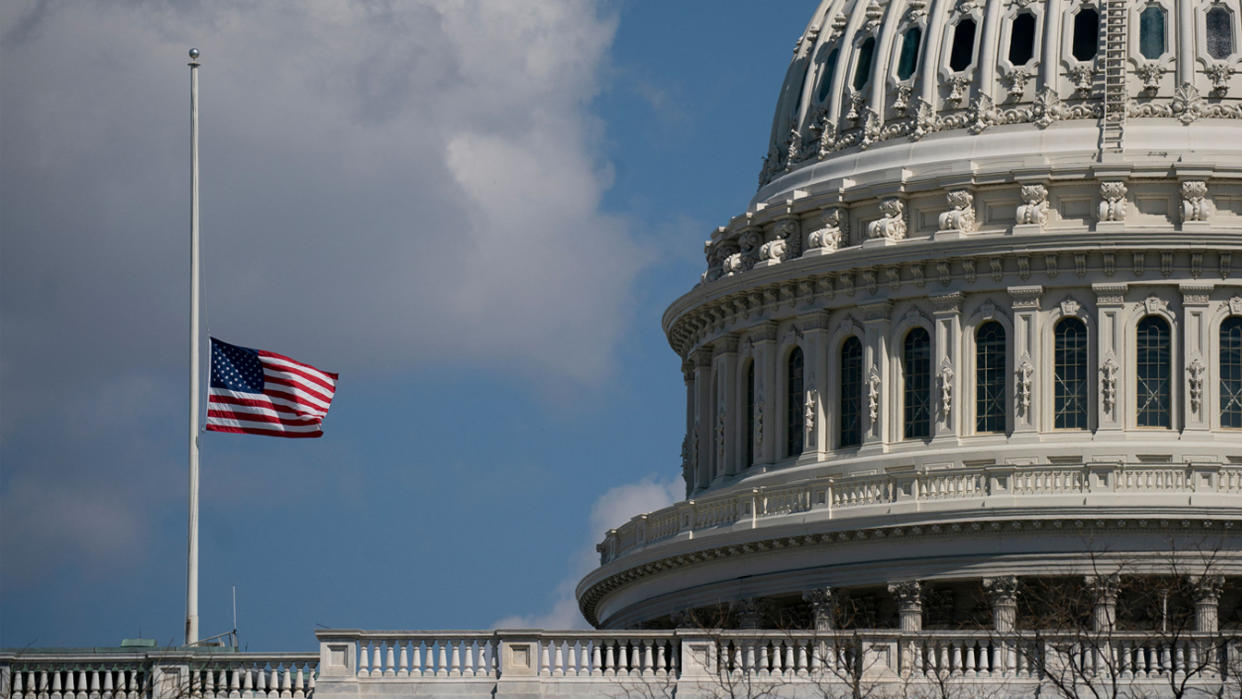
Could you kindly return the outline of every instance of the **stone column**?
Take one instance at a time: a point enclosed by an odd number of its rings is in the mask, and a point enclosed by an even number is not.
[[[802,599],[810,604],[813,616],[813,629],[818,632],[825,632],[834,630],[834,608],[832,596],[832,589],[828,587],[820,587],[802,592]]]
[[[1123,284],[1092,284],[1096,297],[1098,317],[1097,338],[1098,345],[1097,360],[1099,364],[1098,369],[1097,430],[1102,432],[1123,430],[1126,423],[1125,417],[1127,409],[1126,392],[1127,378],[1124,333],[1122,314],[1127,286]]]
[[[899,617],[899,627],[902,632],[909,633],[921,631],[923,623],[922,614],[921,583],[917,581],[904,581],[888,584],[888,592],[897,600]]]
[[[694,352],[695,418],[694,430],[695,438],[692,447],[692,453],[694,457],[695,479],[695,492],[701,490],[709,486],[712,457],[712,434],[714,411],[711,401],[711,365],[712,349],[702,348]]]
[[[1182,423],[1184,431],[1206,431],[1210,429],[1214,406],[1211,398],[1214,393],[1211,389],[1213,378],[1211,368],[1216,363],[1211,361],[1211,349],[1210,324],[1208,319],[1209,301],[1214,285],[1209,283],[1180,284],[1183,306],[1183,346],[1182,359],[1184,366],[1182,405]]]
[[[877,453],[881,451],[889,435],[891,420],[885,419],[890,410],[889,402],[886,398],[890,377],[888,355],[888,337],[890,329],[891,302],[882,301],[859,306],[864,320],[863,355],[864,386],[863,391],[863,453]]]
[[[834,413],[825,398],[836,394],[829,385],[831,374],[827,367],[828,344],[828,312],[821,311],[804,318],[800,324],[803,329],[806,349],[804,360],[804,423],[804,452],[821,456],[828,447],[830,434],[828,421]]]
[[[984,578],[982,583],[992,606],[994,630],[998,632],[1010,632],[1014,630],[1016,623],[1018,580],[1017,576],[1003,576],[992,578]]]
[[[740,403],[737,395],[738,337],[730,333],[716,342],[713,358],[716,377],[716,393],[717,397],[716,416],[713,428],[713,446],[716,455],[713,481],[734,475],[738,469],[740,443],[738,443]]]
[[[1116,614],[1117,598],[1119,587],[1119,578],[1116,574],[1103,576],[1086,576],[1086,582],[1087,588],[1094,600],[1092,619],[1092,627],[1094,632],[1105,632],[1114,630],[1116,625]]]
[[[964,393],[960,389],[965,379],[961,375],[965,370],[966,364],[961,361],[961,305],[963,298],[962,291],[929,297],[933,306],[934,323],[933,352],[931,369],[934,375],[934,423],[933,440],[954,439],[962,432],[962,400]]]
[[[1013,433],[1033,433],[1037,431],[1041,397],[1036,389],[1037,384],[1036,375],[1037,367],[1051,366],[1049,362],[1042,362],[1039,339],[1039,313],[1043,288],[1039,286],[1008,287],[1011,302],[1014,336],[1012,340],[1013,353],[1010,358],[1013,380],[1011,393]]]
[[[768,321],[761,324],[751,333],[750,338],[753,344],[756,384],[756,405],[754,445],[755,464],[770,464],[776,460],[778,436],[775,431],[777,409],[777,365],[775,353],[776,322]]]
[[[1216,633],[1219,629],[1219,598],[1225,581],[1222,575],[1205,575],[1194,579],[1196,615],[1195,631],[1201,632]]]

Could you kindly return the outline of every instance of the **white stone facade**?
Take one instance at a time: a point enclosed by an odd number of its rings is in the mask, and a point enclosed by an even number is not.
[[[827,0],[800,39],[779,100],[760,189],[745,211],[712,233],[705,247],[707,267],[695,288],[672,304],[662,320],[673,349],[682,357],[687,396],[683,469],[688,500],[610,530],[600,544],[601,564],[577,589],[587,619],[610,628],[674,624],[687,613],[714,614],[726,626],[811,617],[804,595],[818,590],[867,598],[885,622],[904,631],[968,626],[974,598],[997,620],[1014,616],[986,600],[989,580],[1093,580],[1105,576],[1224,576],[1226,594],[1208,596],[1200,629],[1240,624],[1236,587],[1242,568],[1236,525],[1242,512],[1242,426],[1239,420],[1242,290],[1234,265],[1242,250],[1242,82],[1237,82],[1239,9],[1225,2]],[[937,612],[922,600],[948,597],[955,607]],[[1132,613],[1124,591],[1113,607]]]

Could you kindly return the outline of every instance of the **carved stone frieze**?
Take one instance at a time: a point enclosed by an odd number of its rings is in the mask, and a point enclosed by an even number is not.
[[[952,363],[946,356],[942,361],[940,369],[937,377],[940,387],[940,397],[941,421],[948,423],[952,414],[953,382],[955,373],[952,366]]]
[[[1119,367],[1115,357],[1109,355],[1100,368],[1101,380],[1101,392],[1104,412],[1109,415],[1113,415],[1116,407],[1116,386]]]
[[[1033,386],[1034,366],[1029,355],[1024,355],[1018,366],[1016,379],[1017,395],[1017,412],[1020,417],[1029,417]]]
[[[870,369],[867,381],[868,393],[868,412],[871,425],[876,425],[878,419],[879,413],[880,392],[882,379],[874,366]]]
[[[1187,367],[1187,383],[1189,390],[1190,404],[1192,412],[1199,413],[1201,408],[1206,367],[1199,357],[1195,357]]]

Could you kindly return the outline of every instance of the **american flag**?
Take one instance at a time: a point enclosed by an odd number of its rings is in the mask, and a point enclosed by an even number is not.
[[[276,353],[237,346],[211,338],[211,373],[206,430],[297,438],[322,437],[320,425],[330,406],[338,376]]]

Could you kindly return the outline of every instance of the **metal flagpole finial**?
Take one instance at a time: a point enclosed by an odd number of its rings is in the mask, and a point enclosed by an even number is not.
[[[191,60],[190,65],[197,65],[200,54],[199,49],[195,48],[189,48],[188,55]]]

